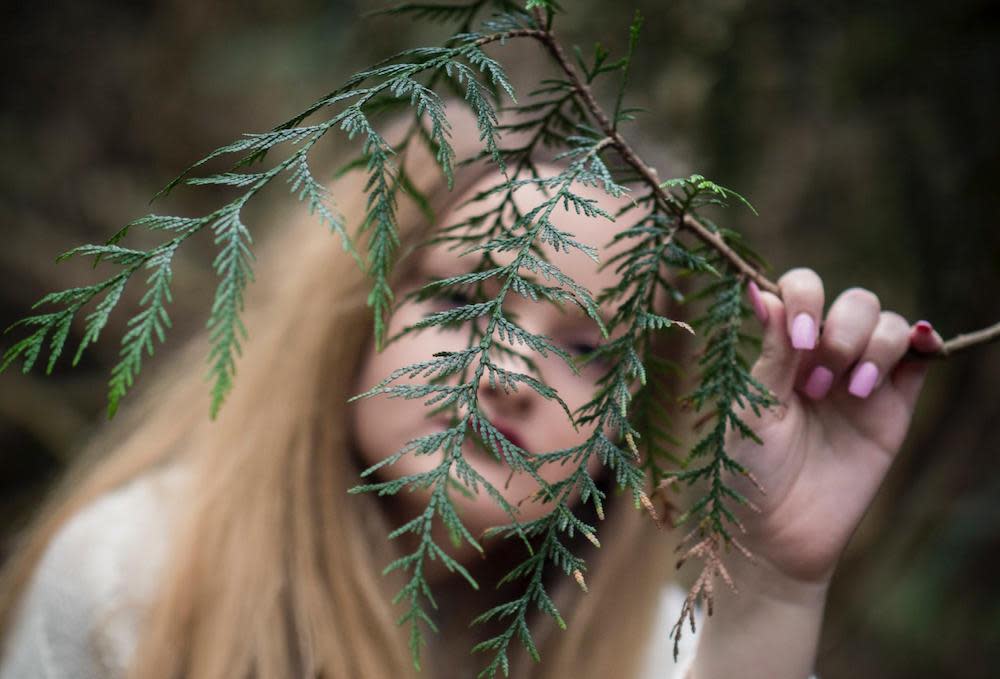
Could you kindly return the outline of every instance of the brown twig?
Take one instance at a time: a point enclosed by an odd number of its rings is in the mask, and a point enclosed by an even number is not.
[[[762,289],[781,297],[780,286],[765,276],[756,268],[738,255],[725,241],[723,237],[686,212],[672,195],[661,186],[661,182],[654,169],[649,166],[636,154],[598,103],[590,87],[581,77],[550,29],[538,30],[526,29],[510,32],[494,38],[490,42],[511,37],[529,37],[538,40],[550,53],[567,77],[594,121],[611,141],[610,145],[614,147],[624,161],[644,179],[658,202],[665,210],[677,217],[679,226],[687,230],[704,243],[717,251],[748,280],[753,281]],[[911,353],[913,358],[946,358],[971,347],[1000,340],[1000,323],[984,329],[956,336],[946,341],[937,353]],[[538,25],[546,25],[540,10],[535,9],[535,15]]]
[[[747,278],[756,282],[760,288],[781,295],[777,284],[771,281],[729,247],[721,236],[684,211],[671,194],[662,188],[660,180],[655,171],[638,156],[612,123],[597,101],[591,89],[581,78],[551,31],[542,31],[531,35],[544,44],[570,80],[574,88],[584,102],[586,108],[605,134],[611,139],[611,143],[625,161],[646,181],[660,205],[680,220],[679,225],[716,250]]]
[[[976,345],[994,342],[1000,340],[1000,322],[977,331],[958,335],[946,341],[937,357],[943,358]]]
[[[681,567],[683,563],[692,557],[702,562],[702,569],[686,596],[677,620],[672,628],[669,636],[673,641],[673,655],[676,662],[679,652],[679,645],[682,637],[685,622],[689,623],[692,633],[696,632],[695,616],[696,606],[699,601],[704,602],[707,614],[712,616],[715,599],[715,577],[721,578],[734,593],[738,590],[723,561],[723,551],[719,536],[710,532],[706,534],[697,528],[683,539],[677,550],[686,549],[677,562],[677,568]],[[689,547],[695,536],[700,533],[702,538]]]
[[[754,281],[759,288],[781,297],[780,286],[769,279],[732,249],[721,235],[690,214],[672,194],[664,188],[656,172],[639,157],[617,129],[616,122],[611,120],[598,103],[588,83],[581,77],[546,23],[540,9],[535,9],[537,25],[547,27],[540,30],[526,30],[509,33],[502,37],[529,37],[539,41],[559,65],[586,111],[606,137],[606,141],[647,185],[659,207],[675,218],[677,225],[717,252],[748,281]],[[724,555],[730,546],[752,562],[756,559],[737,539],[707,529],[703,522],[680,541],[677,569],[692,557],[702,562],[702,569],[685,598],[677,621],[671,631],[675,661],[686,622],[694,632],[696,603],[704,602],[709,616],[713,611],[716,579],[721,579],[735,592],[736,587],[726,567]],[[1000,340],[1000,322],[992,326],[975,332],[958,335],[944,342],[940,350],[933,354],[910,352],[909,358],[944,358],[973,346]],[[667,502],[664,513],[674,525],[666,490],[676,476],[654,490],[654,496]],[[641,503],[657,525],[662,527],[663,522],[649,496],[641,494]],[[763,494],[764,489],[752,474],[748,474],[749,481]],[[575,570],[574,576],[581,587],[586,591],[582,573]],[[635,452],[634,440],[628,435],[629,447]],[[751,510],[760,511],[751,502]]]

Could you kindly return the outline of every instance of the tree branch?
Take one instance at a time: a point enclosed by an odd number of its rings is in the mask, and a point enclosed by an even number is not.
[[[984,344],[994,342],[1000,340],[1000,322],[993,325],[974,332],[966,333],[958,335],[946,341],[939,354],[934,355],[935,358],[945,358],[959,352],[980,344]]]
[[[779,287],[743,259],[724,242],[723,238],[686,212],[668,192],[663,189],[656,172],[639,157],[618,131],[597,102],[590,87],[581,79],[551,31],[541,31],[531,35],[544,44],[570,79],[589,112],[604,133],[612,140],[612,144],[622,157],[647,183],[661,206],[680,220],[679,224],[725,257],[734,267],[764,290],[780,295]]]
[[[753,281],[762,289],[781,297],[779,286],[742,258],[724,241],[723,237],[686,212],[672,195],[661,186],[661,182],[654,169],[649,166],[636,154],[598,103],[590,87],[581,77],[551,30],[547,29],[510,32],[503,37],[531,37],[542,43],[566,75],[591,117],[609,139],[624,161],[636,171],[648,185],[657,201],[664,209],[678,218],[678,225],[687,230],[704,243],[718,252],[747,279]],[[910,352],[914,358],[945,358],[975,346],[1000,340],[1000,322],[984,329],[956,336],[946,341],[939,352],[933,354]],[[545,25],[541,12],[535,9],[535,18],[539,25]]]
[[[504,41],[511,38],[530,37],[537,39],[544,42],[547,35],[551,38],[551,34],[541,30],[535,29],[521,29],[491,34],[478,39],[474,42],[479,47],[498,41]]]

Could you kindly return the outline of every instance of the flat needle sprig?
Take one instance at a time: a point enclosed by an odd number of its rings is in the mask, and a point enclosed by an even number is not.
[[[692,214],[684,212],[674,198],[665,188],[654,169],[642,160],[617,129],[616,125],[599,104],[588,82],[579,74],[552,30],[550,17],[546,18],[542,5],[550,5],[554,3],[536,3],[533,11],[539,24],[547,27],[543,30],[525,35],[538,41],[549,51],[555,62],[565,74],[589,114],[602,132],[611,138],[614,147],[624,160],[651,189],[663,208],[679,218],[679,224],[721,255],[747,280],[755,282],[760,288],[781,296],[780,287],[737,253],[717,231]],[[1000,322],[984,328],[959,335],[944,341],[942,348],[934,354],[921,353],[920,358],[943,358],[979,345],[1000,341]]]
[[[515,569],[511,581],[529,570],[533,575],[516,604],[483,615],[477,621],[514,616],[510,628],[499,637],[476,648],[496,652],[486,674],[507,668],[507,645],[516,635],[532,655],[538,655],[527,628],[528,603],[535,603],[563,624],[542,583],[542,568],[549,560],[580,574],[585,567],[559,539],[559,533],[579,531],[594,538],[594,529],[577,520],[568,502],[570,488],[581,485],[584,498],[599,502],[599,492],[586,472],[586,460],[580,460],[571,483],[549,484],[540,474],[541,461],[516,445],[489,422],[479,403],[479,389],[484,380],[506,392],[527,387],[560,404],[568,418],[573,416],[557,392],[534,376],[502,367],[490,356],[495,351],[514,354],[531,369],[533,359],[511,348],[520,344],[542,357],[552,352],[576,371],[572,356],[548,338],[528,332],[505,314],[503,301],[511,292],[537,301],[539,297],[575,303],[597,323],[601,322],[592,294],[538,254],[537,242],[564,249],[576,248],[593,256],[593,251],[555,228],[552,216],[559,205],[569,205],[591,216],[613,217],[574,191],[574,184],[599,184],[615,196],[624,190],[612,181],[599,156],[610,140],[577,137],[561,158],[571,162],[558,176],[507,180],[484,192],[481,198],[535,186],[549,193],[546,198],[480,244],[466,246],[463,256],[480,255],[480,262],[473,271],[429,284],[435,290],[480,284],[486,277],[500,280],[500,286],[491,299],[470,302],[431,314],[405,330],[404,334],[468,322],[474,328],[465,351],[440,352],[426,361],[398,369],[373,388],[355,398],[379,395],[422,400],[439,411],[450,406],[454,424],[446,435],[428,435],[410,441],[400,450],[364,472],[366,477],[410,454],[431,454],[441,448],[444,460],[431,472],[359,486],[351,492],[397,493],[405,488],[431,488],[434,506],[394,531],[392,537],[414,532],[419,538],[418,549],[390,565],[390,569],[407,568],[412,578],[396,598],[410,603],[400,622],[411,625],[411,650],[417,664],[424,637],[421,627],[434,628],[430,616],[419,604],[420,597],[434,604],[424,573],[425,558],[443,557],[432,536],[432,520],[436,513],[456,535],[481,551],[478,542],[465,530],[446,492],[452,482],[471,493],[483,490],[497,500],[513,521],[501,531],[524,540],[529,552],[526,562]],[[514,472],[529,474],[539,486],[537,501],[553,503],[554,508],[543,518],[521,527],[517,510],[461,456],[462,442],[471,434],[498,459],[504,460]],[[513,259],[505,266],[487,266],[497,252],[515,252]],[[548,287],[528,278],[533,273],[557,283]],[[531,537],[547,534],[540,547],[531,546]],[[460,384],[448,382],[452,375],[462,375]],[[401,382],[424,377],[428,383]],[[641,483],[642,474],[633,474],[633,483]],[[458,571],[457,563],[445,561],[446,565]],[[472,586],[479,585],[463,570]]]
[[[552,29],[560,9],[555,0],[472,0],[455,4],[403,3],[387,13],[454,25],[454,34],[438,46],[405,50],[356,74],[299,113],[265,133],[248,134],[198,160],[156,195],[164,196],[180,185],[223,187],[238,195],[206,215],[191,217],[150,214],[126,225],[103,244],[77,247],[59,258],[85,257],[119,269],[99,282],[45,295],[34,307],[56,307],[14,323],[29,334],[4,352],[0,371],[18,361],[29,371],[48,348],[47,372],[51,372],[70,341],[75,318],[86,312],[73,363],[99,338],[135,273],[148,272],[138,310],[128,321],[108,387],[108,412],[112,416],[170,326],[172,263],[179,248],[196,233],[210,231],[218,251],[212,265],[219,279],[208,320],[211,414],[214,418],[232,387],[239,355],[248,335],[242,320],[244,295],[253,278],[253,236],[242,217],[245,206],[280,177],[368,275],[376,350],[410,333],[465,327],[468,346],[401,367],[358,397],[422,399],[430,416],[447,412],[448,426],[408,442],[362,473],[363,483],[351,490],[389,496],[408,489],[426,492],[427,507],[389,533],[409,550],[384,569],[405,572],[408,581],[396,596],[416,667],[437,605],[426,577],[429,560],[438,560],[476,589],[480,584],[434,532],[442,524],[455,548],[464,543],[481,552],[484,537],[502,536],[522,541],[527,555],[498,584],[523,587],[507,601],[480,615],[475,622],[505,621],[506,629],[474,649],[493,654],[481,678],[509,673],[511,644],[517,638],[533,660],[541,659],[530,629],[535,609],[566,625],[549,592],[549,568],[573,579],[586,592],[580,537],[598,548],[598,528],[579,517],[588,503],[602,520],[606,495],[587,469],[596,457],[616,485],[660,522],[649,496],[664,486],[695,483],[704,492],[679,518],[695,524],[683,542],[684,558],[704,563],[675,628],[675,643],[699,599],[711,606],[714,581],[729,581],[722,557],[729,548],[742,552],[734,507],[752,502],[728,486],[727,479],[747,473],[726,451],[727,432],[758,440],[739,414],[772,407],[775,399],[750,374],[740,324],[747,313],[741,294],[748,281],[780,296],[780,287],[761,273],[758,259],[736,234],[700,216],[701,207],[746,201],[738,194],[699,175],[664,181],[634,150],[620,130],[636,113],[624,104],[643,19],[635,14],[625,55],[615,61],[599,43],[589,59],[577,49],[570,58]],[[399,247],[398,200],[412,199],[431,222],[436,215],[407,172],[406,155],[414,143],[425,143],[449,188],[465,162],[492,161],[500,180],[468,201],[490,205],[459,224],[440,225],[426,245],[446,243],[475,264],[461,274],[426,283],[412,299],[463,297],[387,339],[387,320],[397,304],[391,284]],[[491,423],[478,398],[483,384],[508,392],[526,388],[559,405],[573,426],[590,428],[581,444],[553,451],[526,451]],[[684,457],[664,405],[676,396],[664,394],[664,375],[679,368],[650,352],[654,333],[680,331],[699,334],[699,385],[685,401],[701,413],[702,436]],[[601,265],[614,267],[622,282],[608,290],[589,291],[548,259],[544,250],[581,252],[598,262],[598,251],[557,226],[558,207],[612,223],[628,216],[631,226],[609,230],[612,242],[630,246]],[[366,173],[364,217],[352,236],[328,189],[313,173],[308,154],[333,130],[360,142],[358,155],[342,168]],[[597,325],[605,342],[583,357],[553,338],[528,331],[504,305],[510,293],[538,304],[575,305]],[[501,63],[485,52],[524,40],[537,41],[559,70],[519,102]],[[591,400],[574,412],[542,377],[538,359],[556,356],[574,372],[590,361],[606,366]],[[485,479],[466,457],[468,446],[479,448],[539,485],[532,497],[515,501]],[[511,522],[474,537],[459,514],[455,494],[488,494]],[[446,97],[457,97],[475,118],[482,150],[471,159],[456,159]],[[683,304],[692,289],[708,309],[690,324],[655,313],[654,300],[661,295]],[[1000,339],[1000,323],[947,341],[937,358]],[[438,456],[429,471],[388,480],[377,474],[408,455]],[[408,110],[413,118],[401,141],[388,140],[376,122],[380,113]],[[628,205],[612,216],[576,188],[598,187],[610,196],[631,198]],[[612,115],[607,114],[594,95],[594,83],[611,76],[619,81]],[[133,229],[149,229],[165,240],[145,251],[123,245]],[[520,507],[528,501],[546,505],[542,517],[522,522]],[[567,467],[563,480],[549,483],[542,473],[547,464]],[[200,176],[211,162],[236,157],[227,171]],[[529,208],[517,199],[525,188],[545,197]],[[556,172],[540,167],[537,157],[551,149]],[[603,302],[619,304],[607,323],[597,309]],[[497,356],[511,358],[523,371],[502,367]],[[283,159],[264,164],[282,148],[291,149]],[[683,291],[673,283],[680,277],[692,282]],[[514,254],[504,266],[499,254]]]

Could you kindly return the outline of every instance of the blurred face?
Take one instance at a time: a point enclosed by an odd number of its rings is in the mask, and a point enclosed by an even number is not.
[[[492,388],[485,374],[479,388],[479,404],[487,419],[517,445],[535,454],[578,445],[592,433],[592,427],[575,430],[560,406],[525,385],[507,394],[500,386]],[[353,434],[363,462],[370,466],[395,452],[411,439],[446,429],[450,421],[446,411],[428,418],[429,408],[422,401],[380,396],[359,400],[352,407]],[[576,305],[529,301],[511,291],[504,300],[504,312],[529,332],[544,335],[573,356],[585,354],[603,341],[598,327]],[[434,328],[408,334],[376,354],[371,347],[361,366],[355,394],[372,387],[397,368],[430,359],[435,352],[463,350],[469,345],[470,329],[466,326],[459,329]],[[463,452],[470,464],[513,505],[520,503],[520,521],[529,521],[546,513],[550,508],[535,501],[524,501],[538,490],[537,482],[525,473],[511,474],[510,468],[482,449],[467,431]],[[556,390],[572,412],[593,398],[596,380],[607,370],[605,365],[589,362],[577,375],[557,356],[542,357],[532,352],[544,382]],[[461,257],[446,243],[420,250],[416,276],[398,292],[401,296],[433,280],[467,272],[477,264],[479,253]],[[577,240],[597,248],[602,262],[617,251],[602,247],[621,226],[603,219],[593,219],[558,207],[551,218],[557,228],[574,233]],[[547,258],[596,296],[602,289],[618,282],[612,266],[600,272],[596,263],[580,251],[554,252],[546,246]],[[487,527],[510,523],[510,517],[484,492],[470,498],[459,492],[450,493],[466,526],[476,536]],[[429,314],[467,303],[462,288],[454,288],[452,299],[406,303],[393,317],[386,336],[391,336]],[[440,464],[441,452],[430,455],[407,455],[378,472],[382,481],[427,471]],[[408,519],[426,507],[428,493],[402,491],[396,501],[405,511],[400,520]],[[484,211],[499,198],[460,207],[442,217],[442,225],[455,224]],[[574,187],[586,197],[595,199],[612,215],[623,203],[596,189]],[[527,186],[516,193],[522,211],[545,201],[544,194]],[[491,359],[505,369],[531,374],[522,361],[491,351]],[[544,466],[539,473],[552,483],[572,473],[571,464]],[[498,183],[495,177],[482,180],[455,204]],[[500,266],[514,260],[515,252],[493,253]],[[485,293],[494,295],[503,282],[494,278]],[[600,471],[597,457],[591,460],[591,474]],[[612,317],[614,308],[603,306],[605,321]],[[531,350],[518,346],[519,353]],[[457,383],[458,375],[448,381]]]

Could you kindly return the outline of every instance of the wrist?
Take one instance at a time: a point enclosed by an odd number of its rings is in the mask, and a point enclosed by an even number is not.
[[[753,561],[734,549],[724,557],[723,562],[740,597],[808,608],[823,607],[825,602],[833,572],[832,567],[828,572],[820,577],[807,579],[797,578],[782,571],[766,559],[755,555]]]
[[[793,593],[814,594],[828,589],[837,565],[842,548],[841,540],[829,530],[816,529],[807,532],[804,528],[795,526],[796,519],[784,512],[780,515],[763,516],[755,513],[750,516],[738,515],[744,530],[733,537],[739,544],[739,548],[730,549],[725,563],[746,572],[751,578],[761,577],[760,585],[772,588],[779,594],[787,590]],[[753,558],[753,564],[746,557],[747,552]],[[750,574],[750,569],[755,567],[755,572]]]
[[[805,581],[790,577],[765,561],[752,562],[733,549],[723,557],[723,563],[736,588],[736,593],[720,582],[715,589],[715,602],[713,613],[705,618],[690,678],[695,679],[712,679],[738,676],[750,679],[801,679],[810,675],[813,670],[829,580]]]

